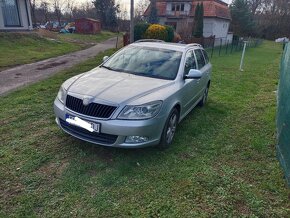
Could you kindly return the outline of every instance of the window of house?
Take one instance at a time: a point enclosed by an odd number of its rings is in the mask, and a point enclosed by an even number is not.
[[[181,11],[184,11],[184,4],[181,4]]]
[[[172,11],[184,11],[184,10],[185,6],[184,8],[184,3],[173,3],[172,6]]]
[[[17,0],[2,0],[2,11],[4,19],[4,25],[9,27],[10,26],[20,26],[20,21],[18,7]]]
[[[175,4],[172,4],[172,11],[175,11]]]

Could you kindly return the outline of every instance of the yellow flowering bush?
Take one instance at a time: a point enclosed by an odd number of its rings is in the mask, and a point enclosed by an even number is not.
[[[145,34],[145,38],[150,39],[158,39],[166,41],[168,37],[168,33],[165,26],[164,26],[157,24],[152,24],[152,26],[151,24],[147,30],[146,30]]]

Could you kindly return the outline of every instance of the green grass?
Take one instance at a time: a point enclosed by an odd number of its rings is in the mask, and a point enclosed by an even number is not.
[[[0,70],[10,67],[14,66],[33,62],[61,55],[81,49],[82,47],[78,44],[71,43],[63,41],[53,40],[49,40],[38,36],[37,34],[32,34],[8,33],[0,33]]]
[[[0,33],[0,71],[18,65],[30,63],[49,58],[54,57],[75,51],[86,48],[93,45],[92,43],[98,43],[106,40],[115,36],[117,34],[108,31],[104,31],[99,34],[95,35],[68,34],[64,34],[50,33],[48,34],[54,36],[56,40],[52,40],[38,36],[36,33],[23,33],[25,34],[17,33]]]
[[[134,150],[126,150],[100,147],[80,141],[62,132],[55,124],[52,105],[60,85],[66,79],[76,74],[87,71],[100,63],[103,55],[109,55],[112,51],[103,54],[72,69],[63,72],[51,78],[0,98],[0,143],[0,190],[0,217],[29,217],[33,216],[50,217],[225,217],[287,217],[290,213],[289,194],[275,153],[275,125],[276,97],[274,92],[277,88],[279,63],[282,50],[273,43],[266,42],[261,47],[247,51],[244,72],[238,72],[240,53],[213,59],[214,71],[209,101],[205,108],[196,108],[178,127],[178,131],[172,147],[164,152],[153,148]]]
[[[92,35],[79,34],[75,33],[76,34],[61,34],[60,33],[59,38],[63,40],[76,42],[87,43],[98,43],[106,40],[113,37],[117,36],[119,34],[107,31],[102,31],[100,34]],[[120,33],[119,35],[121,35]]]

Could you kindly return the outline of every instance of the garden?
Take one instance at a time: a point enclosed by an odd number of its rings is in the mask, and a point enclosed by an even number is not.
[[[210,91],[208,104],[203,108],[197,108],[179,125],[175,140],[171,147],[164,151],[153,148],[129,150],[102,147],[80,141],[62,132],[55,123],[52,105],[61,84],[70,77],[89,70],[101,63],[103,56],[112,54],[115,50],[110,50],[92,59],[43,81],[22,89],[0,98],[0,168],[1,172],[0,217],[30,217],[34,216],[49,217],[161,217],[286,217],[290,214],[289,192],[276,156],[275,146],[276,142],[276,95],[279,67],[282,51],[282,47],[266,40],[261,46],[247,50],[244,72],[238,71],[241,52],[235,52],[230,55],[212,58],[213,70],[212,86]]]

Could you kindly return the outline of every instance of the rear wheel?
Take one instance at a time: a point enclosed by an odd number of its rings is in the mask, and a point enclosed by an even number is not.
[[[199,103],[198,106],[203,107],[206,103],[208,98],[209,88],[209,84],[208,84],[203,94],[203,97]]]
[[[163,130],[160,143],[158,146],[160,148],[165,149],[169,147],[172,142],[175,135],[176,130],[179,118],[179,113],[177,109],[175,107],[171,112],[167,120]]]

